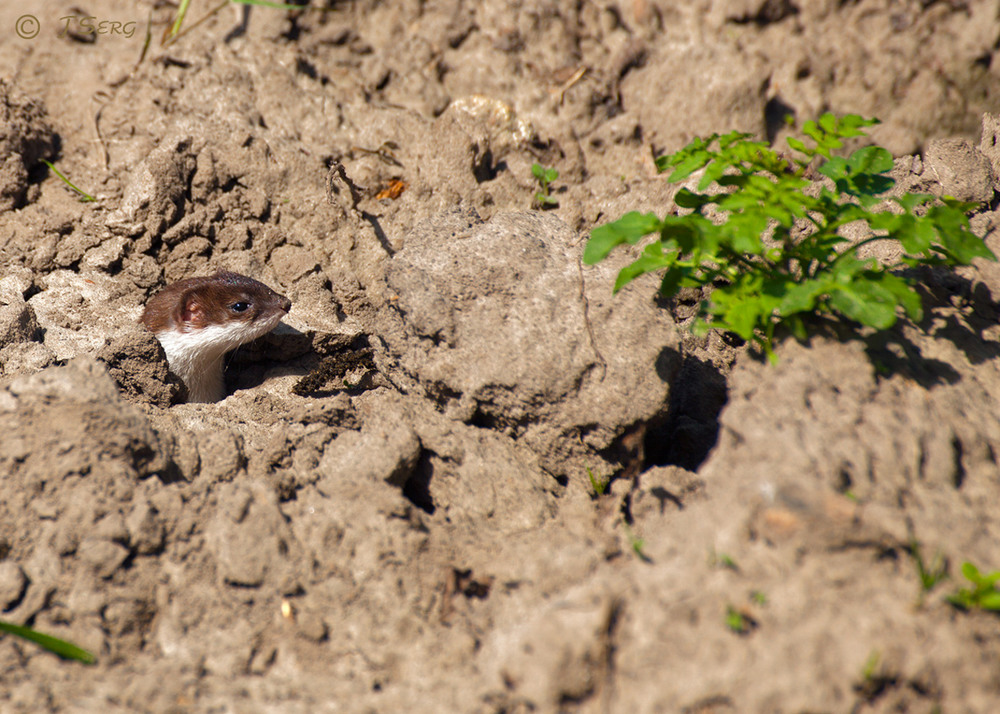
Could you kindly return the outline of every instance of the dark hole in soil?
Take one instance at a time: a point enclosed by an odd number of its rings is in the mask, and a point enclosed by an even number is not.
[[[484,412],[481,408],[477,408],[468,423],[474,427],[493,430],[498,428],[497,419],[492,415]]]
[[[747,13],[743,15],[729,18],[730,21],[736,24],[754,24],[761,27],[778,22],[790,16],[798,14],[801,10],[790,0],[766,0],[760,6],[757,12],[753,14]]]
[[[796,115],[795,110],[779,97],[775,96],[768,100],[764,108],[764,112],[765,128],[768,142],[773,143],[778,132],[785,126],[786,120],[786,116],[790,116],[794,119]]]
[[[841,467],[835,483],[835,488],[837,492],[843,494],[849,492],[853,485],[853,481],[849,469],[846,467]]]
[[[413,473],[403,486],[403,496],[415,506],[431,516],[436,509],[429,487],[433,473],[433,466],[430,459],[430,452],[424,451],[421,455],[417,465]]]
[[[727,400],[727,381],[721,371],[710,362],[690,355],[684,357],[671,390],[669,410],[649,422],[644,442],[645,462],[642,467],[676,465],[695,472],[700,467],[717,441],[719,428],[718,417]]]
[[[477,156],[473,164],[473,173],[477,183],[482,183],[494,179],[499,171],[501,170],[499,165],[494,165],[494,158],[491,149],[487,148],[481,155]]]

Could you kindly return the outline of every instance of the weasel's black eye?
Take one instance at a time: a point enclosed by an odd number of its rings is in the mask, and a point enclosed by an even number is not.
[[[245,312],[250,306],[250,302],[241,301],[235,303],[231,305],[231,309],[235,312],[240,313]]]

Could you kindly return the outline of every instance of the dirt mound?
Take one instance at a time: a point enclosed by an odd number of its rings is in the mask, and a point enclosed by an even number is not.
[[[998,126],[996,42],[1000,21],[991,2],[860,2],[543,3],[333,2],[323,11],[234,6],[193,25],[167,47],[158,40],[177,8],[96,0],[85,8],[105,31],[86,32],[75,7],[32,9],[37,36],[23,6],[1,8],[0,117],[0,617],[69,639],[97,654],[95,668],[64,662],[24,641],[0,636],[2,711],[216,711],[617,712],[994,711],[1000,621],[984,611],[961,613],[943,600],[965,583],[958,566],[968,559],[988,572],[1000,567],[997,532],[1000,267],[983,261],[957,272],[918,272],[926,317],[879,335],[828,324],[807,343],[782,342],[776,367],[723,333],[697,339],[684,329],[702,296],[687,290],[670,303],[656,299],[654,275],[611,294],[625,251],[594,268],[579,262],[589,230],[628,211],[675,211],[669,186],[651,160],[701,134],[739,129],[781,141],[789,113],[802,121],[827,110],[880,116],[872,137],[897,153],[896,188],[983,202],[971,225],[1000,254]],[[294,307],[280,329],[229,357],[227,398],[217,404],[187,404],[157,342],[137,325],[145,300],[167,283],[222,268],[251,275],[290,297]],[[557,169],[550,210],[535,210],[534,162]],[[97,201],[84,204],[41,162],[44,158]],[[892,261],[894,251],[873,243],[870,254]]]
[[[484,224],[474,214],[454,212],[423,223],[405,236],[403,249],[395,255],[386,273],[392,309],[399,315],[393,328],[380,330],[403,371],[421,384],[425,393],[454,418],[499,431],[530,446],[554,475],[564,478],[583,467],[579,460],[590,452],[608,450],[627,430],[649,421],[665,410],[667,392],[679,369],[678,341],[672,322],[645,296],[635,291],[619,300],[609,299],[616,271],[607,265],[597,270],[582,270],[578,237],[559,219],[535,213],[499,214]]]

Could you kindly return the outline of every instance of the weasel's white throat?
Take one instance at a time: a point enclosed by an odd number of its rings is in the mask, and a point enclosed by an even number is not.
[[[184,332],[176,329],[165,330],[155,334],[166,354],[170,369],[183,380],[188,389],[188,402],[204,403],[218,401],[224,396],[223,357],[229,351],[271,330],[280,320],[281,315],[277,315],[275,320],[262,324],[258,322],[232,322],[222,325],[212,325]]]

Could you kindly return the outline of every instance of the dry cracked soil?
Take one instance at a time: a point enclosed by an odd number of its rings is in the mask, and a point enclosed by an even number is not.
[[[179,4],[170,0],[38,0],[0,5],[0,618],[67,639],[97,654],[95,666],[66,661],[14,636],[0,636],[0,712],[107,712],[848,713],[1000,712],[1000,619],[988,611],[955,609],[944,598],[964,585],[961,563],[1000,569],[1000,268],[994,263],[921,274],[925,317],[876,334],[843,326],[778,346],[777,366],[722,332],[697,339],[687,329],[699,296],[657,302],[653,275],[611,295],[625,252],[591,268],[580,261],[589,230],[630,210],[669,212],[675,188],[656,173],[653,158],[708,132],[737,129],[783,143],[788,113],[801,122],[827,110],[880,117],[870,136],[895,154],[901,187],[980,202],[971,228],[1000,254],[1000,3],[995,0],[624,0],[515,2],[450,0],[328,0],[293,10],[192,0],[180,37],[163,42]],[[155,339],[137,324],[145,301],[165,284],[222,268],[251,275],[290,297],[294,306],[282,327],[228,359],[228,397],[215,404],[188,404]],[[558,169],[548,211],[534,205],[533,163]],[[45,161],[97,200],[82,203]],[[922,588],[921,572],[944,577]]]

